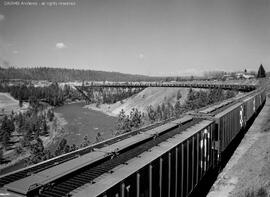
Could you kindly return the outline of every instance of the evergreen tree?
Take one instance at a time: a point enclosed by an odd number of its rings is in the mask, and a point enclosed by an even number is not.
[[[142,123],[142,116],[141,112],[137,111],[139,110],[135,108],[133,108],[130,113],[130,115],[125,115],[123,108],[120,112],[118,117],[116,129],[120,132],[116,132],[118,133],[127,132],[131,131],[132,128],[139,128],[139,127]]]
[[[17,121],[19,129],[18,132],[20,133],[21,132],[21,128],[22,128],[25,122],[25,121],[24,117],[21,112],[17,115],[16,119],[17,117]]]
[[[166,120],[168,116],[166,107],[165,103],[162,103],[161,107],[162,115],[162,119],[165,120]]]
[[[141,112],[139,112],[137,108],[132,108],[131,112],[130,113],[130,120],[131,128],[139,128],[142,123],[142,116]]]
[[[64,153],[66,153],[70,152],[70,146],[68,145],[66,145],[64,149]]]
[[[98,132],[96,136],[96,143],[100,142],[104,140],[102,136],[101,132]]]
[[[64,151],[68,148],[65,147],[69,144],[67,144],[67,140],[64,138],[63,138],[58,145],[58,146],[55,152],[55,156],[61,155],[62,154],[66,152]]]
[[[195,104],[194,100],[196,99],[196,95],[192,88],[190,88],[188,93],[186,102],[185,103],[185,108],[188,110],[194,109],[195,105]]]
[[[234,97],[236,94],[235,92],[231,90],[227,90],[225,94],[225,97],[226,99]]]
[[[15,126],[13,121],[10,116],[10,118],[7,118],[9,117],[5,115],[2,121],[1,128],[3,131],[10,133],[14,131],[15,130]]]
[[[129,115],[128,114],[124,120],[123,129],[122,130],[123,132],[127,132],[131,131],[131,123]]]
[[[32,142],[30,146],[30,154],[31,154],[27,161],[28,165],[35,164],[40,162],[44,160],[44,148],[42,140],[39,138],[38,138]]]
[[[198,101],[197,106],[199,108],[206,106],[209,102],[209,98],[206,91],[204,91],[200,90],[198,93],[199,95],[197,101]]]
[[[124,128],[125,121],[126,117],[125,112],[122,108],[118,116],[117,124],[117,128],[115,129],[119,130],[123,130]]]
[[[257,78],[265,78],[266,76],[266,75],[263,65],[261,64],[258,71]]]
[[[78,147],[74,144],[72,144],[70,148],[70,151],[74,151],[78,149]]]
[[[5,149],[9,148],[8,147],[8,144],[10,139],[10,135],[6,132],[4,132],[0,135],[2,135],[1,138],[2,144]]]
[[[2,144],[5,149],[8,148],[9,141],[11,136],[11,133],[14,132],[15,128],[14,121],[11,116],[9,119],[9,117],[5,115],[1,123],[0,132],[0,142],[2,142]]]
[[[167,103],[167,107],[168,113],[169,118],[174,116],[175,115],[174,112],[174,108],[172,104],[171,103]]]
[[[32,135],[31,126],[29,120],[26,120],[25,124],[24,124],[22,128],[21,126],[21,133],[23,134],[23,138],[21,142],[21,143],[23,147],[27,147],[30,146],[30,143],[32,139]]]
[[[46,120],[43,120],[42,123],[42,134],[44,135],[48,134],[48,126]]]
[[[177,101],[175,104],[174,109],[176,117],[179,117],[181,113],[181,106],[180,101]]]
[[[48,121],[52,121],[54,118],[54,113],[52,109],[49,109],[47,113],[47,118],[50,120]]]
[[[162,119],[162,111],[160,105],[158,105],[157,108],[156,112],[157,114],[157,119],[160,120]]]
[[[157,114],[153,108],[153,106],[151,105],[147,107],[147,114],[149,119],[151,123],[155,122],[157,118]],[[159,108],[160,111],[160,106],[158,106]]]
[[[90,145],[91,142],[90,141],[88,138],[88,136],[84,136],[83,143],[82,141],[81,147],[85,147],[89,145]]]
[[[180,100],[182,97],[181,92],[182,91],[178,90],[177,95],[177,100]]]
[[[208,95],[209,100],[209,104],[211,104],[225,99],[224,92],[222,89],[211,89]]]

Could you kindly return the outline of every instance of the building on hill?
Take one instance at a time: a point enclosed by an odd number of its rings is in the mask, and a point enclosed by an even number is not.
[[[245,72],[244,73],[240,72],[239,73],[229,74],[223,75],[223,80],[227,80],[242,79],[254,79],[255,77],[255,75],[254,74],[250,74]]]
[[[255,78],[255,75],[244,73],[237,73],[236,75],[238,79],[251,79]]]

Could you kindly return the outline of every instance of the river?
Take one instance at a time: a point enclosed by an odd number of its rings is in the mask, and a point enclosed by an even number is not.
[[[56,113],[60,114],[61,117],[64,118],[67,123],[64,127],[65,131],[64,137],[65,137],[70,145],[73,144],[80,145],[83,140],[84,136],[87,136],[91,143],[95,143],[97,134],[99,131],[104,139],[112,137],[112,130],[114,130],[115,123],[117,119],[116,117],[109,116],[101,112],[92,110],[90,109],[84,108],[85,104],[83,101],[78,103],[74,103],[63,105],[65,106],[57,107],[55,110]]]
[[[112,137],[112,131],[114,128],[115,123],[117,119],[116,117],[109,116],[101,112],[92,110],[90,109],[84,108],[85,104],[84,102],[79,102],[81,103],[76,103],[66,104],[60,107],[55,108],[55,113],[57,113],[62,117],[60,118],[65,120],[66,124],[64,125],[65,133],[62,137],[67,138],[68,144],[72,145],[73,143],[79,146],[82,143],[84,136],[87,136],[91,143],[94,143],[96,141],[96,137],[98,132],[102,133],[102,137],[105,139]],[[0,171],[0,175],[5,174],[24,167],[24,159],[14,165],[1,170]],[[52,151],[55,150],[57,143],[51,145],[49,149]]]

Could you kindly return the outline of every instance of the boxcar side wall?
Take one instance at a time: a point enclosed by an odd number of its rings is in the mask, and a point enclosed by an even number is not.
[[[232,141],[240,131],[244,129],[251,118],[258,113],[259,108],[262,106],[265,100],[265,90],[260,90],[262,91],[258,91],[254,94],[242,101],[240,101],[234,105],[222,112],[216,115],[215,118],[218,130],[219,155],[220,154],[222,154],[230,144]]]
[[[166,142],[162,142],[159,146],[153,148],[133,161],[127,162],[129,164],[118,170],[114,170],[113,175],[109,175],[101,180],[96,180],[94,184],[91,186],[90,191],[98,192],[98,188],[102,188],[100,193],[91,193],[95,196],[134,196],[180,196],[188,196],[208,171],[214,167],[215,157],[215,151],[212,147],[213,138],[213,134],[215,126],[213,121],[209,121],[208,125],[200,128],[197,132],[181,142],[182,136],[179,134]],[[102,192],[106,188],[102,187],[103,183],[110,179],[111,176],[116,177],[120,177],[121,171],[128,171],[123,168],[128,168],[132,166],[138,167],[135,173],[129,175],[125,174],[126,178],[115,181],[115,185]],[[169,150],[158,156],[155,160],[148,162],[147,158],[150,158],[150,155],[156,153],[155,149],[159,149],[163,147],[166,147],[172,143],[174,144]],[[144,161],[142,169],[136,162],[140,163],[139,159]],[[73,196],[84,196],[86,193],[82,193]]]

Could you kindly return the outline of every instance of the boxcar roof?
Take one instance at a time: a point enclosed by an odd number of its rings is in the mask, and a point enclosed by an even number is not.
[[[219,118],[223,116],[231,111],[232,111],[243,104],[242,102],[238,102],[233,105],[227,108],[219,113],[218,112],[215,116],[215,118]]]
[[[160,134],[164,132],[169,129],[177,127],[177,122],[181,122],[183,123],[193,119],[189,117],[184,117],[179,119],[174,122],[169,122],[163,125],[157,127],[150,130],[120,141],[108,146],[99,149],[95,149],[95,151],[86,154],[55,166],[42,171],[32,175],[5,185],[5,188],[18,193],[25,194],[30,190],[40,186],[44,185],[65,175],[97,161],[110,155],[107,153],[117,152],[137,143],[141,142],[148,139],[152,138],[154,134]]]
[[[233,102],[233,100],[227,100],[223,102],[209,107],[198,112],[209,114],[208,113],[214,112],[213,111],[222,107],[228,104]]]
[[[107,152],[119,151],[124,149],[130,146],[148,139],[152,137],[154,135],[159,135],[168,130],[174,128],[180,124],[181,122],[182,124],[191,120],[192,120],[192,117],[190,116],[185,116],[185,117],[172,121],[149,130],[136,135],[126,139],[120,141],[113,144],[109,146],[104,147],[98,150],[102,151]]]
[[[198,132],[199,131],[212,124],[214,121],[207,120],[203,120],[195,125],[185,130],[183,133],[175,135],[175,136],[159,144],[159,146],[156,146],[143,153],[138,157],[133,158],[126,163],[128,164],[122,164],[113,169],[113,173],[106,173],[99,177],[94,180],[94,184],[89,183],[77,189],[72,192],[72,196],[80,197],[89,196],[97,196],[103,193],[110,188],[115,185],[119,183],[126,178],[133,174],[158,158],[163,154],[167,152]]]
[[[173,121],[171,122],[178,125],[181,124],[182,124],[186,122],[190,121],[194,118],[193,117],[189,115],[185,115],[184,117],[177,119]]]
[[[72,172],[82,167],[90,164],[105,157],[105,153],[101,152],[92,152],[90,153],[89,153],[74,159],[68,161],[47,169],[40,172],[24,178],[10,183],[4,186],[8,189],[8,190],[25,195],[29,190],[29,189],[46,184],[51,181],[64,175]]]

